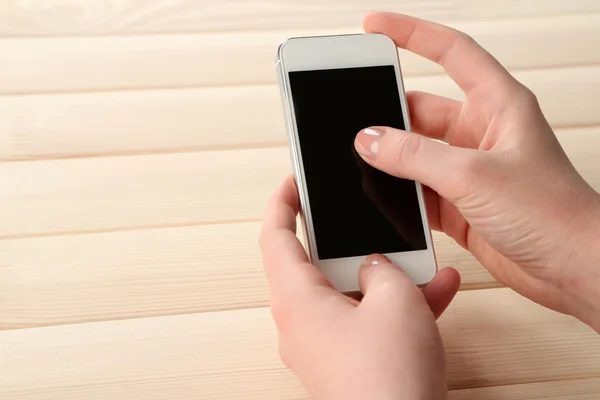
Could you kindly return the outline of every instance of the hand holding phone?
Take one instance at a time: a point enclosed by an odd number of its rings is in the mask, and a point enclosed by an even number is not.
[[[361,158],[354,146],[355,133],[368,126],[381,124],[403,128],[409,127],[396,49],[390,39],[380,34],[291,40],[280,49],[279,70],[283,97],[287,112],[291,151],[296,179],[287,179],[270,201],[260,239],[264,263],[271,288],[271,308],[280,333],[280,352],[283,360],[299,377],[314,397],[325,399],[402,398],[443,398],[446,390],[443,346],[435,320],[446,308],[458,290],[461,279],[455,270],[446,268],[434,278],[436,267],[421,189],[417,182],[392,177],[372,167]],[[308,238],[310,258],[296,236],[296,217],[301,208]],[[353,292],[359,290],[365,295],[360,302],[339,292]],[[415,284],[428,283],[422,291]]]
[[[388,13],[375,13],[365,18],[365,29],[370,32],[384,32],[392,36],[399,46],[438,62],[465,93],[465,101],[461,102],[425,93],[409,93],[409,103],[414,133],[388,126],[376,128],[377,134],[362,132],[357,135],[357,147],[368,164],[393,176],[416,180],[426,185],[430,225],[435,229],[443,231],[472,253],[496,279],[539,304],[576,317],[600,331],[600,196],[581,176],[570,162],[546,119],[534,94],[519,82],[496,60],[467,35],[449,28],[405,16]]]
[[[426,192],[431,227],[445,232],[470,251],[501,281],[542,305],[576,316],[600,332],[600,296],[598,274],[600,263],[600,197],[577,173],[562,150],[531,92],[518,83],[503,67],[469,37],[452,29],[403,15],[373,13],[364,20],[366,32],[382,32],[393,38],[397,45],[440,63],[468,96],[465,104],[425,93],[409,93],[412,125],[418,135],[394,127],[380,128],[379,137],[361,132],[357,139],[365,151],[362,161],[389,174],[420,181],[432,188]],[[335,291],[326,276],[312,264],[295,234],[299,197],[293,180],[288,179],[270,202],[261,236],[261,247],[272,296],[270,305],[279,331],[281,356],[315,398],[335,399],[401,398],[409,392],[415,398],[445,398],[444,360],[437,328],[430,315],[440,315],[458,288],[459,276],[450,268],[443,269],[421,292],[399,270],[379,258],[379,264],[366,263],[359,270],[359,283],[366,297],[360,303]],[[358,163],[359,190],[385,215],[388,209],[377,188]],[[422,307],[425,298],[430,308]]]
[[[260,239],[264,263],[271,290],[271,309],[279,331],[279,349],[283,362],[296,373],[314,399],[352,399],[445,398],[446,384],[444,352],[436,321],[455,295],[460,284],[458,272],[450,268],[443,269],[422,291],[396,266],[380,255],[369,256],[358,271],[360,286],[364,296],[361,303],[335,290],[322,272],[309,262],[307,254],[296,236],[296,218],[299,207],[298,191],[292,177],[288,177],[270,200]]]

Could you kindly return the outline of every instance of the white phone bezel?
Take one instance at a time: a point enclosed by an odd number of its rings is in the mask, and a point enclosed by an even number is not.
[[[294,71],[331,69],[391,65],[395,68],[401,102],[402,112],[406,129],[410,131],[410,122],[397,49],[394,43],[389,37],[379,34],[352,34],[348,35],[320,36],[289,39],[279,46],[277,65],[278,75],[286,120],[290,150],[293,163],[293,169],[299,192],[302,218],[310,259],[326,276],[336,289],[343,292],[359,291],[358,269],[365,256],[352,257],[324,260],[318,259],[318,255],[303,164],[301,155],[293,102],[289,85],[288,73]],[[417,191],[427,246],[426,250],[384,254],[397,265],[418,285],[424,285],[430,281],[437,272],[437,266],[431,233],[427,217],[422,188],[417,181]]]

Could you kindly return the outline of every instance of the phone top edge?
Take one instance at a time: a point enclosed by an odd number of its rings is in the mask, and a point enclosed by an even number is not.
[[[289,37],[279,44],[277,52],[277,61],[282,61],[282,52],[284,47],[291,42],[299,40],[306,40],[317,39],[330,38],[338,36],[346,37],[347,36],[355,36],[362,35],[362,33],[356,33],[352,34],[339,34],[325,35],[303,36],[297,36]]]
[[[383,37],[388,39],[395,47],[395,44],[391,38],[386,35],[379,33],[366,33],[356,33],[338,34],[324,35],[302,36],[297,36],[289,37],[279,44],[276,57],[276,62],[282,62],[282,54],[284,47],[290,43],[301,40],[316,40],[341,38],[354,37]]]

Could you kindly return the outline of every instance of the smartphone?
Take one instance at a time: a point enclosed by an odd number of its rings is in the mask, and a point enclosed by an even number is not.
[[[278,48],[277,68],[287,128],[293,168],[299,192],[302,218],[308,251],[312,262],[322,271],[337,290],[344,292],[359,291],[358,269],[365,256],[375,253],[383,254],[405,271],[416,285],[426,285],[438,271],[421,186],[418,182],[393,177],[370,166],[355,152],[354,141],[359,130],[372,126],[387,126],[410,131],[410,124],[397,49],[390,37],[379,34],[352,34],[344,35],[290,38]]]

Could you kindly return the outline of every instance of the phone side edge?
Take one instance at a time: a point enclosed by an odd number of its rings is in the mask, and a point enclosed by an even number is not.
[[[435,251],[432,233],[428,218],[428,214],[426,208],[423,186],[420,182],[415,181],[415,183],[424,232],[428,251],[431,255],[431,261],[433,264],[433,269],[426,279],[421,282],[416,282],[420,286],[424,286],[432,280],[439,271],[439,267]],[[397,47],[391,38],[388,38],[394,45],[396,56],[396,75],[403,117],[406,131],[412,132],[412,128],[408,106],[401,65],[399,52]]]
[[[316,245],[316,240],[310,214],[310,208],[304,173],[303,170],[297,135],[297,131],[294,127],[294,119],[292,113],[291,99],[289,91],[288,82],[285,77],[285,72],[283,62],[278,51],[278,59],[276,66],[280,90],[281,101],[283,110],[290,157],[292,165],[292,169],[298,191],[299,201],[299,213],[303,231],[303,235],[305,242],[305,248],[308,254],[310,262],[316,265],[318,259]],[[281,44],[280,48],[289,41],[289,39]]]

